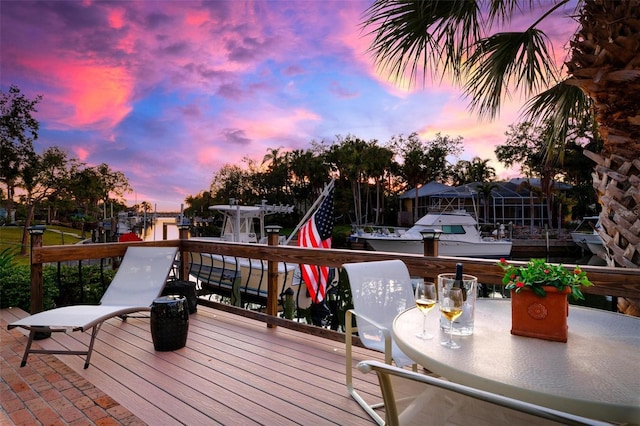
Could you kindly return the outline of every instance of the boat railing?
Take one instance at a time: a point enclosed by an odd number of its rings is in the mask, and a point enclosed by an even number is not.
[[[220,255],[198,252],[189,252],[189,280],[196,280],[196,288],[199,297],[219,301],[246,308],[263,309],[268,299],[268,262],[262,259],[252,259],[234,256]],[[304,303],[308,298],[306,289],[301,280],[298,265],[278,262],[277,272],[278,276],[278,288],[277,293],[280,308],[283,308],[287,290],[291,289],[297,306],[307,305],[311,302]]]
[[[343,263],[393,259],[400,259],[406,264],[412,277],[421,277],[434,281],[438,274],[454,271],[456,263],[463,262],[466,273],[476,276],[487,290],[487,295],[504,294],[502,284],[503,270],[497,266],[495,260],[426,256],[358,250],[304,248],[281,245],[264,245],[192,240],[186,239],[144,242],[91,244],[41,247],[41,236],[32,235],[31,278],[31,312],[43,311],[43,264],[59,264],[66,262],[76,262],[82,278],[82,265],[101,259],[117,259],[123,256],[128,246],[173,246],[179,248],[178,269],[175,273],[177,279],[188,280],[192,267],[190,260],[191,254],[208,254],[236,258],[257,259],[266,265],[267,283],[265,305],[259,318],[271,325],[281,325],[282,300],[277,281],[277,267],[278,263],[295,264],[305,264],[340,268]],[[640,269],[616,268],[583,265],[582,269],[587,271],[594,286],[582,289],[584,293],[610,297],[615,308],[615,297],[640,298]],[[105,268],[116,267],[118,262],[98,261]],[[231,283],[238,278],[230,273],[224,277]],[[218,307],[217,302],[200,299],[203,303]],[[213,270],[224,275],[228,272]],[[524,263],[514,261],[515,266]],[[259,296],[263,297],[263,287]]]
[[[357,226],[352,224],[352,234],[355,236],[365,234],[370,234],[389,235],[393,234],[400,235],[406,232],[410,228],[406,227],[381,225],[366,224]]]

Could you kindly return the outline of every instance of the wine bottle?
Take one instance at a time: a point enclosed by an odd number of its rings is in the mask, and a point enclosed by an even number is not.
[[[467,291],[464,285],[463,280],[463,264],[461,263],[457,263],[456,266],[456,272],[453,287],[458,287],[462,289],[463,299],[465,302],[467,298]]]

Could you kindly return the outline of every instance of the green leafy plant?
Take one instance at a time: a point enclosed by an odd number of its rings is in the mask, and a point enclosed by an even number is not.
[[[501,258],[498,264],[504,270],[504,276],[502,281],[507,290],[514,290],[517,294],[524,289],[529,289],[539,296],[544,297],[546,293],[542,286],[551,286],[556,288],[561,291],[568,287],[571,289],[571,295],[574,300],[585,299],[580,289],[581,285],[587,287],[592,285],[586,274],[578,265],[572,270],[566,268],[561,264],[549,264],[543,259],[532,259],[523,266],[517,267],[511,264],[506,259]]]
[[[114,270],[100,267],[99,265],[89,265],[83,267],[81,275],[77,267],[63,265],[59,266],[45,265],[43,269],[43,308],[47,310],[55,307],[81,303],[86,304],[97,304],[115,274]],[[19,264],[15,262],[15,251],[5,249],[0,252],[0,308],[17,307],[27,312],[31,310],[31,284],[30,265]]]
[[[18,265],[18,263],[16,260],[16,256],[18,255],[19,251],[11,247],[8,247],[0,251],[0,272],[2,272]]]

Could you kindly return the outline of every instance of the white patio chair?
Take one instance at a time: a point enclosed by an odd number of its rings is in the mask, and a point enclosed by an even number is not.
[[[141,311],[149,311],[152,303],[161,294],[177,253],[177,247],[128,247],[114,278],[102,297],[99,305],[80,305],[68,306],[45,311],[23,318],[8,325],[9,329],[20,327],[30,331],[21,366],[26,365],[29,353],[86,355],[84,369],[88,368],[96,336],[104,321],[111,318]],[[36,332],[50,332],[85,331],[91,328],[92,333],[88,351],[31,349]]]
[[[397,314],[415,305],[414,294],[409,273],[404,263],[399,260],[390,260],[345,264],[343,266],[349,280],[354,308],[347,311],[345,317],[346,339],[346,385],[349,393],[370,416],[379,424],[384,424],[384,420],[375,410],[385,406],[382,402],[371,404],[367,403],[359,393],[353,388],[352,363],[352,334],[357,330],[358,336],[365,347],[385,353],[385,362],[390,365],[393,361],[400,368],[411,364],[416,369],[415,363],[400,350],[392,339],[391,330],[393,320]],[[357,329],[352,328],[353,315],[356,319]]]
[[[520,425],[609,425],[607,423],[555,410],[451,382],[438,378],[406,370],[375,361],[363,361],[358,364],[358,369],[365,373],[373,371],[377,373],[383,397],[385,409],[386,425],[392,426],[409,425],[464,425],[485,426],[503,425],[507,426]]]

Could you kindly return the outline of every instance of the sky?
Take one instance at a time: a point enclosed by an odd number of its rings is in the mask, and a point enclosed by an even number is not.
[[[15,84],[28,99],[43,95],[34,115],[41,125],[36,151],[55,145],[91,167],[103,163],[126,175],[134,191],[126,195],[128,206],[146,201],[159,211],[178,211],[187,196],[209,189],[214,174],[225,164],[239,164],[246,156],[259,163],[270,149],[291,150],[309,148],[312,141],[335,142],[337,134],[386,143],[395,135],[417,132],[423,141],[431,140],[438,134],[463,138],[464,152],[460,159],[490,159],[500,178],[516,177],[519,170],[506,169],[495,161],[494,146],[504,143],[508,126],[518,122],[523,99],[517,95],[503,105],[499,118],[489,123],[471,114],[459,88],[446,81],[408,88],[393,83],[377,69],[367,49],[370,41],[360,24],[371,1],[349,0],[242,1],[238,0],[195,1],[115,0],[107,2],[86,0],[27,1],[0,0],[0,86],[5,93]],[[573,9],[567,5],[546,28],[560,64],[567,54],[566,45],[577,24],[566,17]],[[516,18],[515,25],[529,25],[540,15],[529,13]]]

